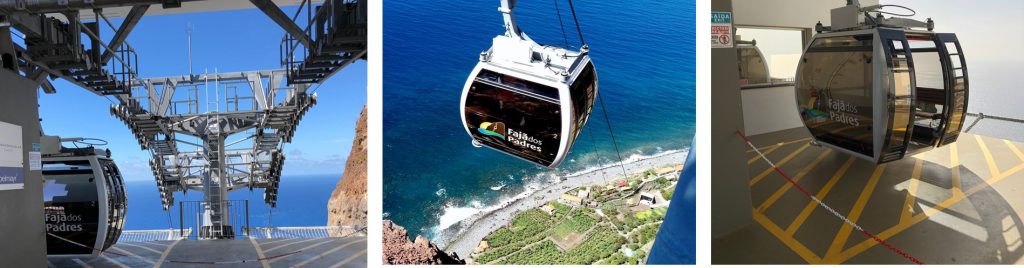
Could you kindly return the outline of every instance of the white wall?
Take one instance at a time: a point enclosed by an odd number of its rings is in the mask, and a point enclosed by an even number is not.
[[[739,25],[783,27],[798,28],[812,28],[819,21],[826,25],[830,25],[830,10],[846,5],[846,0],[733,0],[734,24]]]
[[[846,0],[733,0],[734,21],[736,25],[812,29],[819,21],[826,25],[830,24],[830,10],[846,5]],[[802,126],[796,106],[794,87],[790,86],[741,90],[745,133],[753,135],[794,128]]]
[[[742,101],[744,124],[744,130],[747,135],[754,135],[789,129],[803,126],[796,107],[795,90],[792,86],[751,89],[742,90]]]

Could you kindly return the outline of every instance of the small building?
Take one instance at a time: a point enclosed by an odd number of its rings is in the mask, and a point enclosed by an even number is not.
[[[484,252],[488,247],[489,249],[489,245],[488,241],[484,240],[482,240],[478,246],[474,249],[474,253],[479,253]]]
[[[576,196],[569,194],[562,194],[559,199],[558,201],[561,203],[572,206],[578,206],[583,204],[583,203],[582,199]]]
[[[554,208],[552,204],[548,203],[541,207],[540,208],[540,209],[550,215],[553,214],[554,210]]]
[[[590,196],[590,191],[586,189],[581,189],[581,190],[577,192],[576,196],[584,200],[589,198]]]
[[[638,204],[640,205],[644,205],[651,206],[655,204],[657,202],[654,194],[646,192],[642,192],[639,199]]]

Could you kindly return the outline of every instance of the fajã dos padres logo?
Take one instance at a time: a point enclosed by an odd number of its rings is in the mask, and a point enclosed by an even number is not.
[[[542,152],[542,147],[543,141],[523,132],[512,129],[507,129],[504,123],[500,122],[482,122],[477,131],[485,135],[498,137],[508,142],[520,147],[524,147],[537,152]]]
[[[491,122],[484,122],[480,124],[478,130],[479,132],[486,135],[498,137],[502,139],[506,139],[506,129],[504,123],[500,122],[493,123]]]

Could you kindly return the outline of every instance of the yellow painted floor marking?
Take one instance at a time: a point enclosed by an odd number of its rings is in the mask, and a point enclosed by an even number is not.
[[[753,211],[753,217],[757,222],[798,255],[808,263],[819,263],[822,259],[805,246],[791,236],[786,234],[784,231],[764,215],[756,211]]]
[[[839,180],[846,172],[854,162],[855,158],[851,155],[848,159],[829,180],[816,196],[819,200],[823,200],[834,186],[836,185]],[[797,217],[785,230],[786,234],[793,235],[806,220],[817,206],[817,203],[812,200],[811,199]]]
[[[775,165],[781,168],[784,164],[792,159],[798,155],[810,146],[809,142],[808,144],[805,144],[778,162],[775,162]],[[775,170],[771,167],[769,167],[762,172],[751,180],[750,185],[753,186],[761,180],[768,176],[768,175]]]
[[[129,251],[121,249],[117,247],[111,247],[111,249],[118,251],[121,253],[133,256],[146,262],[152,265],[154,265],[156,264],[152,261]]]
[[[960,172],[960,168],[961,164],[959,160],[958,147],[958,143],[953,143],[947,146],[950,146],[950,160],[952,188],[952,193],[954,196],[957,195],[962,194]]]
[[[288,241],[296,239],[298,239],[298,237],[295,237],[291,238],[281,239],[264,243],[263,242],[263,246],[267,246],[271,244]]]
[[[144,246],[128,243],[122,243],[118,245],[135,247],[144,249],[157,254],[161,254],[163,252],[153,249]]]
[[[324,244],[330,243],[331,242],[335,242],[334,240],[330,239],[324,241],[313,244],[296,250],[302,252]],[[286,257],[276,258],[271,260],[270,259],[268,263],[273,263],[280,260],[288,258],[288,256],[284,256]]]
[[[763,152],[765,150],[775,146],[782,145],[784,146],[790,144],[808,141],[812,138],[809,137],[799,139],[785,142],[777,143],[776,144],[759,147],[757,149],[762,151]],[[754,153],[754,150],[750,149],[749,149],[745,152],[750,153]]]
[[[783,144],[778,144],[773,146],[767,150],[761,152],[766,156],[778,149],[784,146]],[[762,158],[758,155],[756,155],[747,161],[748,165],[752,164]]]
[[[105,255],[100,255],[100,257],[107,261],[116,265],[119,267],[124,268],[128,268],[130,267],[114,259],[108,257],[104,254]],[[85,266],[88,267],[92,267],[90,266]]]
[[[1007,140],[1003,140],[1006,144],[1011,150],[1020,160],[1024,161],[1024,153],[1021,152],[1011,141]]]
[[[860,195],[856,201],[850,213],[847,217],[850,221],[856,223],[859,219],[871,196],[887,165],[883,164],[877,166],[869,180],[863,189]],[[852,225],[844,223],[832,242],[828,250],[825,255],[824,260],[827,263],[835,263],[832,257],[842,252],[842,250],[851,234],[853,227]]]
[[[72,260],[75,262],[83,267],[90,268],[94,267],[77,258],[76,258]]]
[[[913,215],[913,207],[916,201],[917,188],[920,180],[921,180],[921,172],[923,164],[923,159],[916,159],[905,197],[900,216],[899,223],[903,223],[908,221]]]
[[[982,139],[982,137],[978,135],[974,135],[980,147],[988,166],[991,176],[998,176],[999,172],[998,168],[992,155],[988,148]]]
[[[304,239],[297,241],[281,245],[265,250],[265,252],[269,253],[269,252],[291,245],[299,243],[307,242],[309,241],[316,240],[316,238],[311,238],[307,239]]]
[[[166,258],[172,250],[176,244],[183,240],[184,239],[178,239],[173,242],[169,245],[167,247],[163,252],[157,262],[154,266],[154,268],[159,268],[164,262]]]
[[[250,237],[249,239],[250,241],[253,245],[257,253],[257,255],[263,268],[268,268],[270,267],[268,262],[264,259],[265,255],[259,244],[256,242],[254,238]]]
[[[780,198],[791,188],[793,187],[793,184],[788,182],[784,184],[777,190],[766,200],[759,206],[756,208],[762,213],[770,207]],[[831,150],[824,150],[819,156],[797,173],[793,178],[794,182],[799,182],[803,178],[831,153]]]
[[[360,256],[362,256],[366,254],[367,250],[363,248],[363,250],[359,252],[332,266],[329,268],[337,268],[342,266],[350,262],[356,258]]]
[[[977,185],[961,195],[955,195],[945,201],[932,207],[927,208],[923,211],[915,216],[909,221],[905,223],[898,224],[875,235],[884,240],[888,239],[920,222],[934,214],[939,212],[959,202],[973,194],[1002,180],[1024,169],[1024,164],[1020,164],[1007,170],[998,176],[992,177]],[[830,259],[838,263],[844,262],[877,244],[873,239],[867,239]]]
[[[357,239],[344,244],[343,244],[324,252],[317,255],[311,258],[305,260],[290,267],[301,267],[311,262],[319,259],[323,257],[331,254],[336,251],[340,250],[353,244],[360,242],[365,242],[367,239]],[[362,254],[356,254],[352,256],[358,256]],[[346,262],[345,260],[341,262]],[[365,252],[365,248],[364,250],[363,252]],[[352,258],[351,256],[348,258]]]

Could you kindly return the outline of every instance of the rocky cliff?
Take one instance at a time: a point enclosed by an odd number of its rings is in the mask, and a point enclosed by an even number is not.
[[[367,147],[366,130],[367,126],[366,113],[366,107],[364,106],[356,125],[351,151],[348,157],[343,176],[336,186],[328,202],[328,226],[352,226],[362,230],[367,224]],[[347,235],[346,232],[332,235]]]
[[[384,220],[383,225],[383,253],[382,255],[384,264],[465,264],[467,261],[461,260],[454,252],[450,255],[441,250],[435,245],[431,243],[422,236],[417,236],[415,241],[410,241],[406,230],[402,227],[388,220]]]

